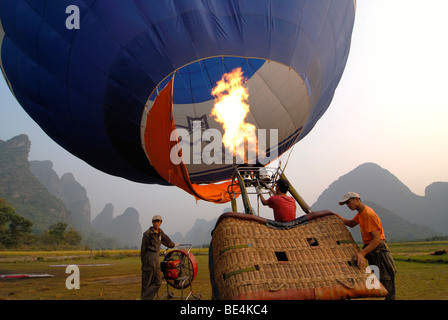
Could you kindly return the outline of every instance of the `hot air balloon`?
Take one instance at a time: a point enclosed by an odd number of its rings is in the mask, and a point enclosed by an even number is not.
[[[141,183],[168,185],[175,184],[203,199],[218,202],[229,200],[206,195],[196,194],[192,187],[201,184],[211,184],[231,178],[234,165],[225,162],[209,164],[202,161],[185,161],[181,181],[171,179],[166,157],[159,154],[171,150],[176,141],[167,144],[166,135],[150,127],[166,122],[166,130],[176,129],[191,134],[190,144],[193,144],[195,130],[215,129],[224,134],[222,125],[210,114],[216,99],[211,92],[223,75],[239,68],[245,77],[244,86],[248,89],[250,109],[246,118],[258,130],[277,130],[277,142],[266,147],[267,152],[280,155],[306,136],[329,106],[343,72],[348,57],[355,10],[354,1],[266,0],[230,0],[226,1],[200,0],[169,1],[77,0],[40,1],[4,0],[0,2],[0,40],[2,72],[14,96],[30,116],[51,138],[68,151],[103,172]],[[157,99],[171,81],[171,87],[161,109],[171,110],[165,118],[152,109]]]
[[[348,59],[355,12],[355,1],[351,0],[79,0],[1,0],[0,5],[0,67],[12,93],[30,116],[51,138],[68,151],[103,172],[142,183],[178,186],[199,199],[220,203],[233,200],[229,187],[233,182],[237,153],[226,153],[228,137],[240,138],[240,131],[231,131],[236,118],[257,134],[257,156],[241,163],[262,167],[271,160],[270,155],[281,155],[306,136],[330,105]],[[235,299],[321,299],[366,296],[384,296],[384,287],[373,288],[367,283],[364,271],[347,263],[358,249],[347,229],[333,216],[317,216],[313,213],[285,225],[252,215],[233,212],[221,216],[217,222],[209,252],[211,281],[215,298]],[[275,140],[264,141],[264,154],[260,152],[260,132],[275,136]],[[242,142],[248,154],[252,144],[246,136]],[[241,195],[245,186],[244,176],[238,176]],[[259,169],[257,181],[264,179]],[[215,141],[217,132],[223,140]],[[229,86],[218,91],[223,83]],[[236,103],[242,108],[232,110]]]

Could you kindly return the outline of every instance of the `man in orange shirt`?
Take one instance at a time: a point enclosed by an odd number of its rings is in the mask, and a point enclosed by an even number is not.
[[[396,270],[392,255],[387,245],[382,224],[380,219],[373,209],[365,205],[358,194],[354,192],[348,192],[338,204],[342,205],[346,204],[350,210],[358,212],[352,220],[349,220],[337,215],[346,225],[352,228],[359,224],[364,247],[358,253],[356,259],[359,267],[363,269],[366,267],[364,258],[368,259],[369,265],[376,265],[380,273],[380,281],[388,291],[388,295],[386,296],[386,300],[395,300],[395,285],[394,281]]]

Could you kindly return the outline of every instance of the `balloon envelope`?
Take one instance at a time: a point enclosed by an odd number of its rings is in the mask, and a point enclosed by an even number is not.
[[[222,132],[222,127],[210,115],[214,100],[211,91],[224,74],[238,67],[243,70],[249,92],[250,112],[246,119],[258,129],[278,129],[278,155],[284,152],[308,133],[329,106],[347,61],[355,12],[355,3],[351,0],[316,1],[312,0],[215,0],[153,0],[70,0],[46,1],[2,0],[0,4],[0,59],[2,72],[12,92],[25,110],[51,138],[67,150],[96,168],[110,174],[145,183],[169,184],[152,166],[144,147],[145,120],[158,93],[174,77],[172,98],[174,125],[193,134],[193,121],[200,121],[202,130],[214,128]],[[228,179],[232,173],[232,164],[187,164],[191,183],[208,183]]]

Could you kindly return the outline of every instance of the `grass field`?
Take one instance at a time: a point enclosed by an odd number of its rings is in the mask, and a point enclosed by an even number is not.
[[[11,300],[134,300],[139,299],[141,277],[139,251],[135,250],[116,250],[114,251],[60,251],[38,252],[0,252],[0,275],[25,273],[34,274],[51,274],[53,277],[43,278],[11,279],[0,279],[0,299]],[[436,250],[448,248],[448,241],[435,242],[391,243],[390,247],[394,256],[398,272],[396,276],[397,300],[448,300],[448,255],[434,256],[429,254]],[[206,249],[192,249],[198,264],[198,274],[191,287],[183,291],[187,296],[191,289],[194,294],[200,293],[203,300],[211,300],[211,291],[208,268],[208,257]],[[70,274],[65,273],[66,267],[69,263],[79,265],[80,275],[80,289],[67,290],[65,283],[66,279]],[[167,289],[166,283],[164,280],[159,293],[159,299]],[[175,296],[180,296],[180,291],[169,287]]]
[[[52,278],[0,279],[0,299],[15,300],[135,300],[140,298],[141,282],[141,264],[138,250],[106,250],[104,251],[59,251],[37,252],[0,252],[0,275],[9,274],[52,274]],[[203,249],[191,249],[198,264],[198,273],[190,288],[183,291],[186,296],[190,291],[201,294],[202,299],[211,299],[211,289],[209,284],[208,261],[208,251]],[[74,289],[68,290],[65,283],[70,274],[66,272],[66,265],[75,264],[79,266],[80,278],[80,290]],[[159,293],[160,298],[168,288],[164,280]],[[168,287],[177,296],[181,296],[181,291]]]

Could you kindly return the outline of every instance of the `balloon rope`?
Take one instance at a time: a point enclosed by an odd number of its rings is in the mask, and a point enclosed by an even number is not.
[[[288,164],[290,157],[295,146],[294,144],[291,149],[290,148],[289,153],[284,167],[282,171],[283,172],[285,172],[286,167]]]

